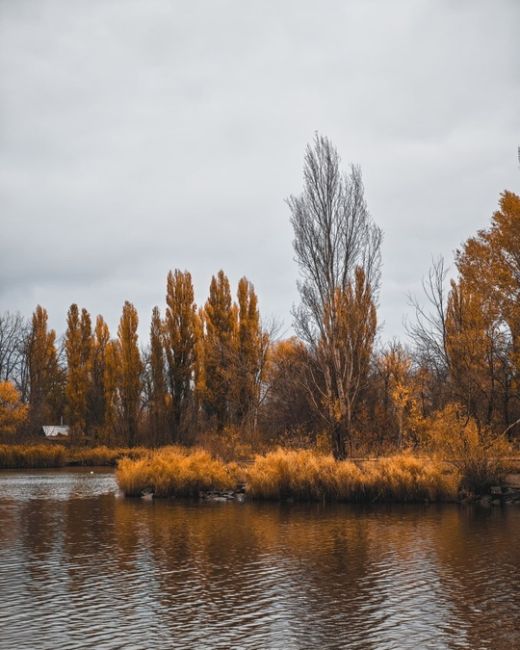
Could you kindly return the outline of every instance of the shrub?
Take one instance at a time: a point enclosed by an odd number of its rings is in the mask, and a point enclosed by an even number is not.
[[[500,484],[507,471],[507,457],[511,450],[510,445],[504,436],[494,435],[489,428],[478,428],[476,422],[471,418],[465,417],[456,404],[449,404],[442,410],[437,412],[430,420],[427,432],[427,439],[430,449],[445,461],[449,462],[459,470],[461,480],[460,487],[474,494],[482,494],[488,492],[491,486]]]

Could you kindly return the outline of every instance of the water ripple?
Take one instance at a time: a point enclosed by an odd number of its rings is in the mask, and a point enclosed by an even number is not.
[[[110,472],[62,471],[0,473],[0,650],[158,649],[185,648],[208,649],[347,648],[357,650],[417,648],[491,650],[520,648],[520,555],[518,548],[520,517],[519,509],[465,510],[455,506],[354,508],[345,506],[148,502],[120,499]]]

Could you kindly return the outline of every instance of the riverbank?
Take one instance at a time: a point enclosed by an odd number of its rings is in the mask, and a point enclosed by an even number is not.
[[[74,447],[48,443],[27,445],[0,445],[0,469],[58,468],[69,466],[116,466],[117,485],[126,496],[187,497],[217,500],[249,499],[283,501],[374,502],[440,502],[445,501],[480,502],[486,506],[520,502],[520,473],[495,459],[482,460],[476,468],[474,459],[465,466],[461,461],[448,462],[430,456],[402,453],[380,458],[335,461],[331,456],[310,450],[295,450],[279,449],[238,462],[226,462],[201,448],[165,447],[155,450],[142,448]]]
[[[231,498],[245,494],[245,498],[271,500],[360,502],[391,501],[401,502],[454,501],[458,496],[460,477],[457,470],[430,458],[402,454],[373,461],[335,461],[333,457],[306,450],[277,450],[262,456],[258,455],[251,464],[224,463],[203,450],[188,450],[177,447],[170,447],[150,453],[136,461],[125,457],[119,462],[116,477],[120,489],[128,496],[140,496],[148,494],[158,497],[191,496]]]
[[[507,463],[493,458],[482,460],[476,481],[476,467],[474,457],[466,465],[459,460],[450,462],[429,456],[404,453],[375,459],[335,461],[331,456],[308,450],[277,449],[246,463],[226,463],[203,450],[177,447],[167,447],[147,454],[136,460],[124,457],[118,464],[116,478],[119,488],[128,496],[176,497],[186,496],[217,500],[250,499],[280,501],[379,502],[480,502],[484,505],[495,505],[520,502],[520,476],[509,469]]]
[[[115,466],[121,458],[126,457],[136,459],[149,452],[144,448],[110,448],[105,446],[87,447],[69,447],[59,444],[44,444],[10,445],[0,445],[0,469],[58,468],[68,466]]]

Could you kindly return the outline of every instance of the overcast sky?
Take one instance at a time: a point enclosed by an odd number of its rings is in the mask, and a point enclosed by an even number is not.
[[[245,274],[256,286],[263,318],[276,317],[290,331],[290,308],[298,300],[287,196],[301,192],[304,148],[316,130],[330,137],[346,164],[361,164],[370,212],[385,233],[380,313],[383,339],[402,334],[408,293],[417,293],[433,256],[443,254],[450,260],[459,243],[487,224],[504,188],[520,192],[520,173],[516,152],[520,139],[520,3],[516,0],[271,1],[233,0],[0,0],[0,310],[19,310],[28,317],[38,302],[48,309],[52,326],[63,333],[67,307],[73,302],[104,315],[115,328],[125,298],[137,305],[146,336],[152,306],[163,306],[167,271],[177,267],[192,271],[199,305],[205,301],[211,276],[223,267],[234,284]]]

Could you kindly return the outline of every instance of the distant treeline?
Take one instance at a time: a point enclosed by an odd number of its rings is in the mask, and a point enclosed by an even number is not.
[[[5,314],[0,321],[0,346],[4,340],[6,349],[1,355],[10,362],[0,365],[2,379],[14,383],[28,409],[22,428],[35,433],[43,424],[57,424],[63,419],[70,426],[72,438],[81,441],[82,437],[109,442],[120,441],[132,446],[139,441],[152,445],[189,441],[190,434],[198,428],[208,426],[221,430],[230,425],[255,427],[265,380],[266,359],[270,342],[269,334],[262,329],[254,287],[243,277],[238,284],[237,299],[233,302],[228,277],[221,271],[212,279],[208,298],[202,310],[196,307],[190,273],[177,270],[168,274],[164,317],[157,306],[152,311],[149,345],[144,351],[139,348],[137,311],[129,301],[124,303],[116,337],[111,337],[107,323],[100,314],[93,325],[89,311],[72,304],[67,313],[67,327],[63,338],[57,346],[56,333],[47,326],[47,312],[42,306],[37,307],[29,324],[18,315]]]
[[[514,438],[520,413],[520,196],[505,191],[488,227],[467,240],[455,254],[456,277],[448,282],[444,261],[436,261],[424,282],[425,300],[416,301],[416,320],[409,326],[407,343],[376,344],[382,233],[368,214],[360,170],[353,166],[347,174],[341,173],[338,154],[328,139],[318,135],[306,151],[303,194],[288,199],[295,239],[294,246],[300,273],[300,306],[294,311],[296,336],[282,341],[261,320],[254,286],[244,277],[234,292],[223,270],[213,277],[205,305],[196,305],[190,272],[177,270],[167,275],[165,307],[152,310],[149,341],[140,347],[137,309],[125,301],[117,332],[113,336],[101,314],[93,321],[89,312],[73,303],[67,313],[65,334],[60,341],[48,326],[46,309],[38,305],[28,323],[20,314],[4,313],[0,322],[0,431],[36,432],[43,424],[70,424],[72,440],[133,446],[192,442],[203,433],[236,431],[243,440],[328,446],[339,459],[354,450],[382,450],[394,447],[427,445],[444,436],[472,437],[502,432]]]

